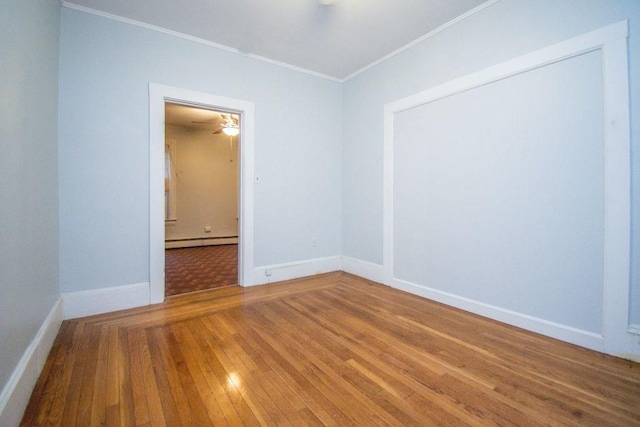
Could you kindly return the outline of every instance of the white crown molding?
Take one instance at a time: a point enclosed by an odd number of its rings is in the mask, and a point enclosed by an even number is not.
[[[94,9],[74,4],[64,0],[61,0],[62,6],[66,8],[98,16],[136,26],[191,41],[250,58],[263,62],[282,67],[332,81],[339,82],[343,81],[341,79],[289,64],[261,56],[250,53],[244,52],[238,49],[182,33],[128,18],[123,17]]]
[[[246,52],[228,46],[178,32],[132,19],[123,17],[98,10],[74,4],[64,0],[59,0],[63,7],[121,22],[195,42],[253,59],[332,81],[343,83],[373,67],[392,58],[393,57],[428,39],[461,21],[496,3],[501,0],[490,0],[453,19],[415,40],[356,71],[344,78],[338,78],[286,63]]]
[[[453,19],[409,43],[403,46],[375,61],[342,79],[343,83],[370,69],[384,62],[420,43],[430,38],[456,24],[501,0],[489,0],[484,3]]]

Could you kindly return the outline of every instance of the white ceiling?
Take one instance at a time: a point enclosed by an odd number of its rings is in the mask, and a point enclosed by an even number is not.
[[[495,0],[336,0],[333,5],[323,5],[320,0],[193,0],[187,1],[163,0],[65,0],[63,6],[120,18],[176,32],[239,51],[307,70],[339,80],[343,80],[410,43],[482,5],[492,4]]]

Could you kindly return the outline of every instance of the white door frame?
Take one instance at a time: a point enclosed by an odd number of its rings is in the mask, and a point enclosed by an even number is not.
[[[240,170],[239,207],[239,271],[238,283],[242,286],[249,286],[253,284],[253,225],[254,200],[253,187],[254,165],[254,103],[246,101],[214,95],[209,93],[193,91],[154,83],[149,83],[150,134],[149,149],[150,162],[149,175],[150,198],[149,203],[149,226],[150,276],[149,280],[150,304],[163,302],[165,295],[164,271],[165,267],[164,170],[165,110],[165,102],[169,102],[211,109],[220,109],[233,112],[241,116],[240,124],[241,128],[239,143]]]

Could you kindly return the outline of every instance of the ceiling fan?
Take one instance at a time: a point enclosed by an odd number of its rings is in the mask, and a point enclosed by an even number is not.
[[[239,132],[239,116],[232,114],[219,113],[219,118],[215,118],[203,121],[192,121],[192,123],[197,124],[210,124],[214,130],[212,134],[217,134],[224,133],[230,136],[236,136]]]

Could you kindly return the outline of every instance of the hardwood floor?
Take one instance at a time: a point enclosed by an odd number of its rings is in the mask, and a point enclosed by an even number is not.
[[[173,297],[163,304],[64,322],[23,418],[23,425],[139,425],[143,426],[282,425],[640,425],[640,365],[580,348],[479,317],[343,273],[332,274],[251,288],[233,287]]]

